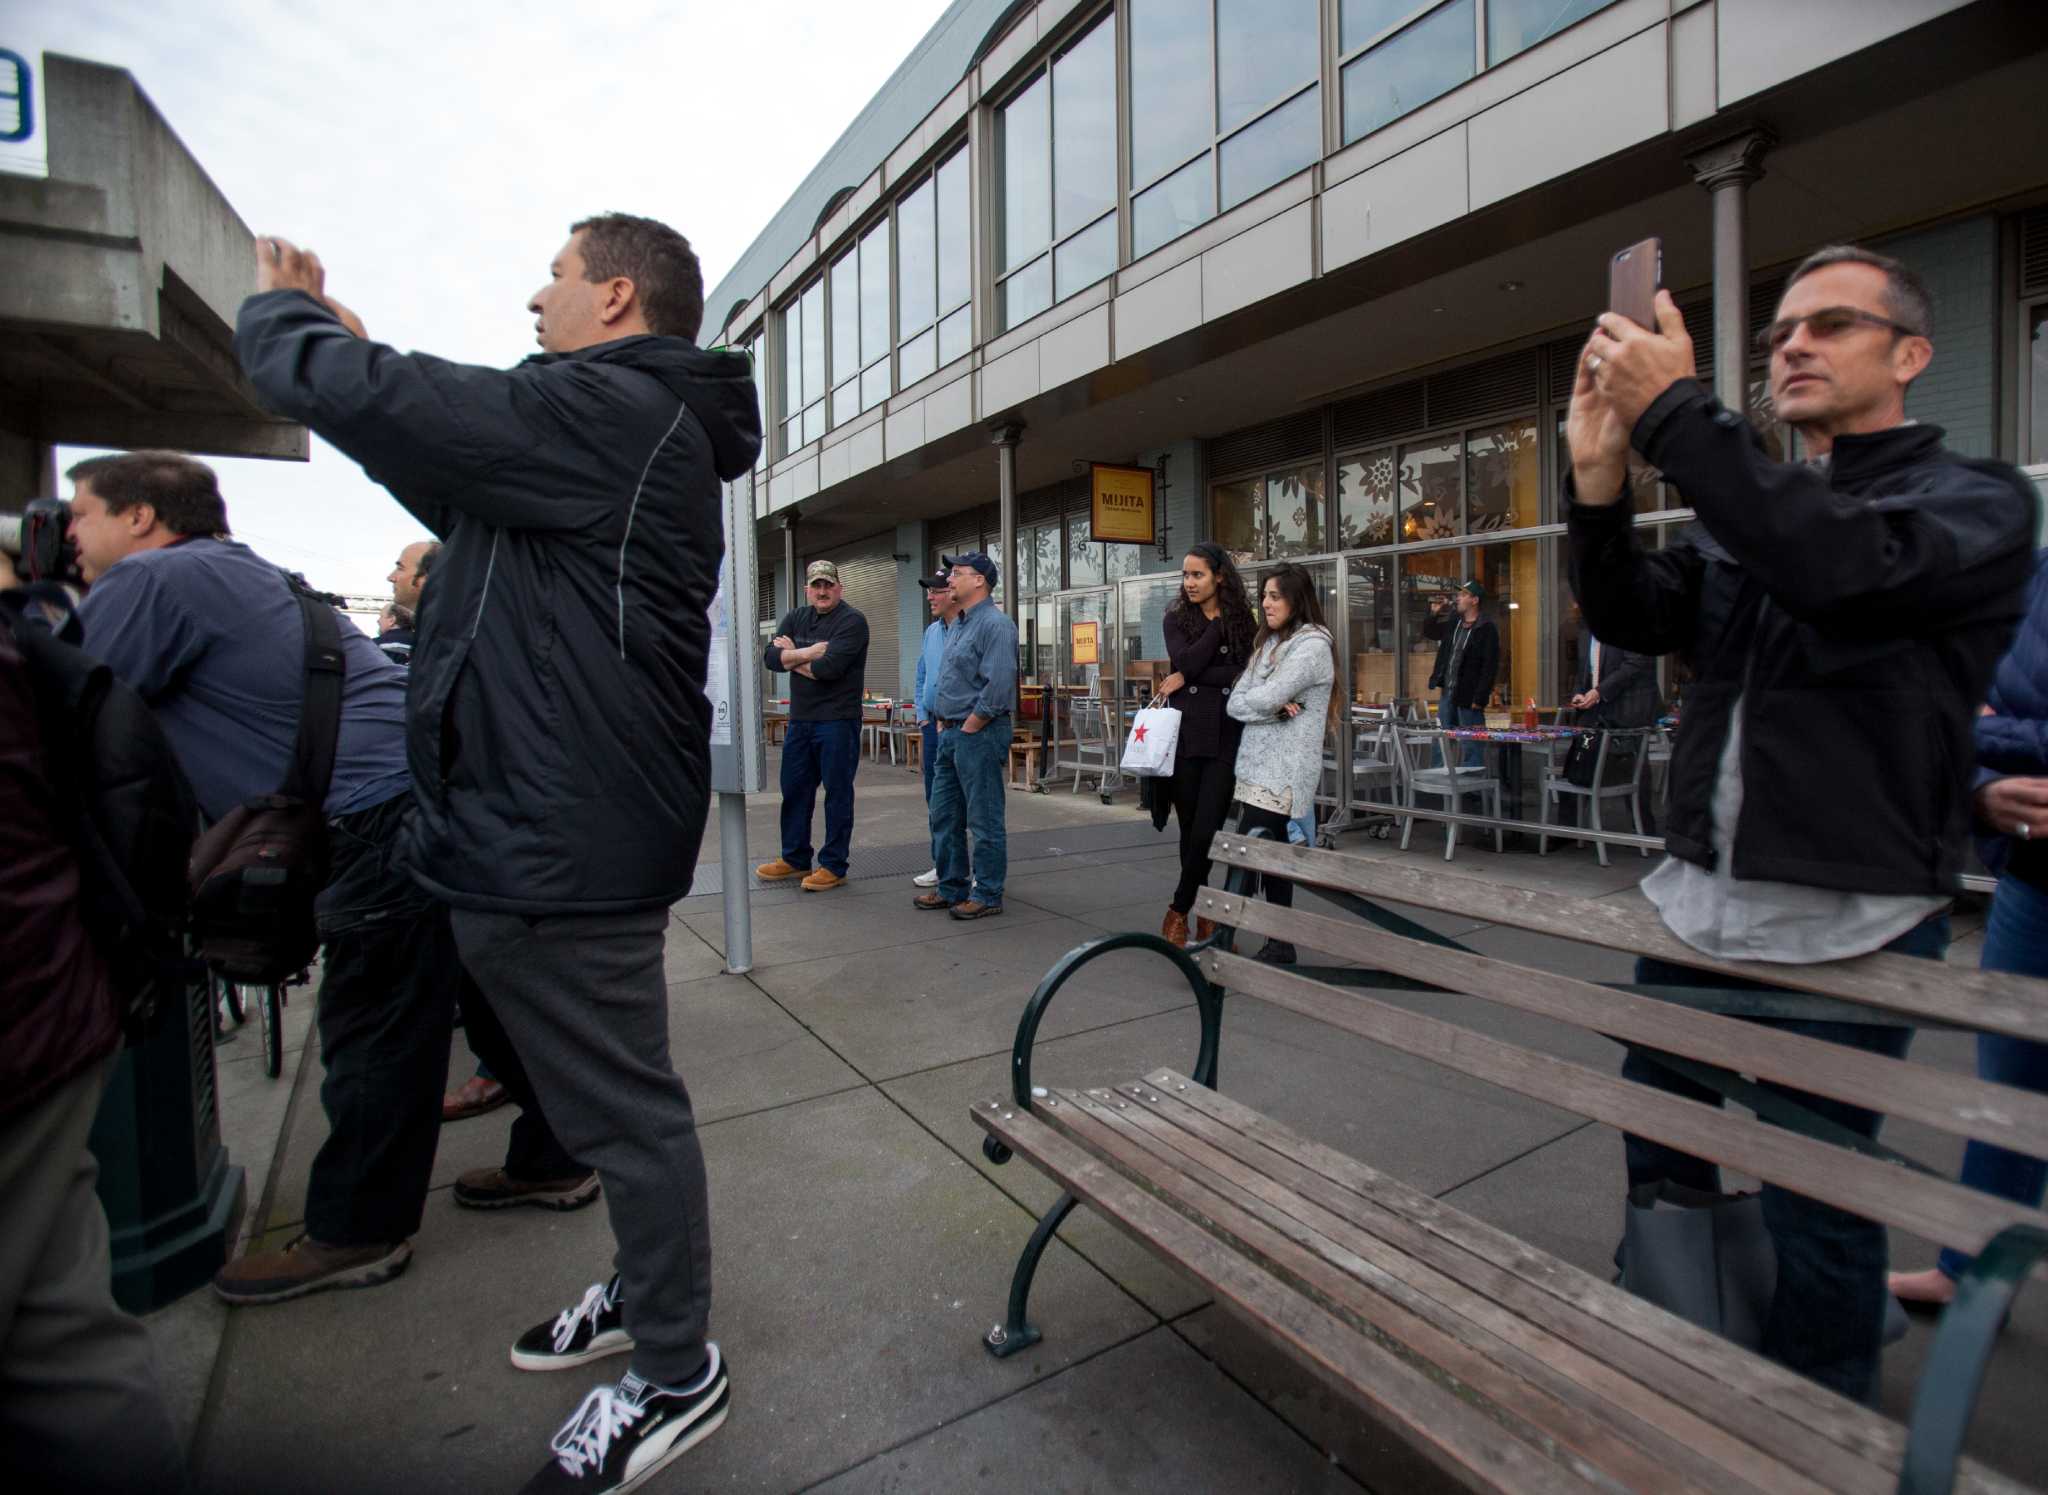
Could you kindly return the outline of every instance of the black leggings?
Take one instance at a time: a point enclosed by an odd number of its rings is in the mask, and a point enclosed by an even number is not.
[[[1180,879],[1170,905],[1185,916],[1190,910],[1211,869],[1209,849],[1216,833],[1223,828],[1234,790],[1234,763],[1222,757],[1179,758],[1169,784],[1171,801],[1179,826]]]
[[[1238,828],[1242,831],[1263,830],[1272,841],[1282,847],[1288,844],[1288,816],[1240,802],[1236,807],[1238,811]],[[1291,907],[1293,900],[1292,880],[1261,873],[1262,890],[1267,903],[1279,907]]]

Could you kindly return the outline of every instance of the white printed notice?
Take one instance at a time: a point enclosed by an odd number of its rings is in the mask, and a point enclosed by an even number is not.
[[[727,619],[726,597],[722,579],[709,611],[711,636],[707,662],[706,693],[712,709],[710,744],[715,747],[730,746],[733,740],[731,685],[731,637]]]

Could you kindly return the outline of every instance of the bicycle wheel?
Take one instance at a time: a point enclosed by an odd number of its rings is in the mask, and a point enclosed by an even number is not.
[[[263,1062],[266,1076],[273,1079],[280,1076],[282,1067],[282,986],[272,985],[262,989],[260,1003],[263,1032]]]
[[[238,985],[209,974],[209,980],[221,999],[232,1022],[238,1027],[246,1022],[247,1016],[242,994]]]

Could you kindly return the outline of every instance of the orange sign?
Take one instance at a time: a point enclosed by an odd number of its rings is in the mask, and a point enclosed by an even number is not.
[[[1075,622],[1070,625],[1071,642],[1070,649],[1070,663],[1074,665],[1096,665],[1100,663],[1099,650],[1099,623],[1094,621]]]
[[[1117,466],[1091,463],[1092,541],[1149,545],[1155,538],[1154,501],[1154,470],[1147,468]]]

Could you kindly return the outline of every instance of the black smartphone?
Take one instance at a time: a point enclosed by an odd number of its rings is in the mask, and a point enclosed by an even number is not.
[[[1610,261],[1608,310],[1628,318],[1647,330],[1656,330],[1655,296],[1662,284],[1662,260],[1661,237],[1650,237],[1615,253]]]

